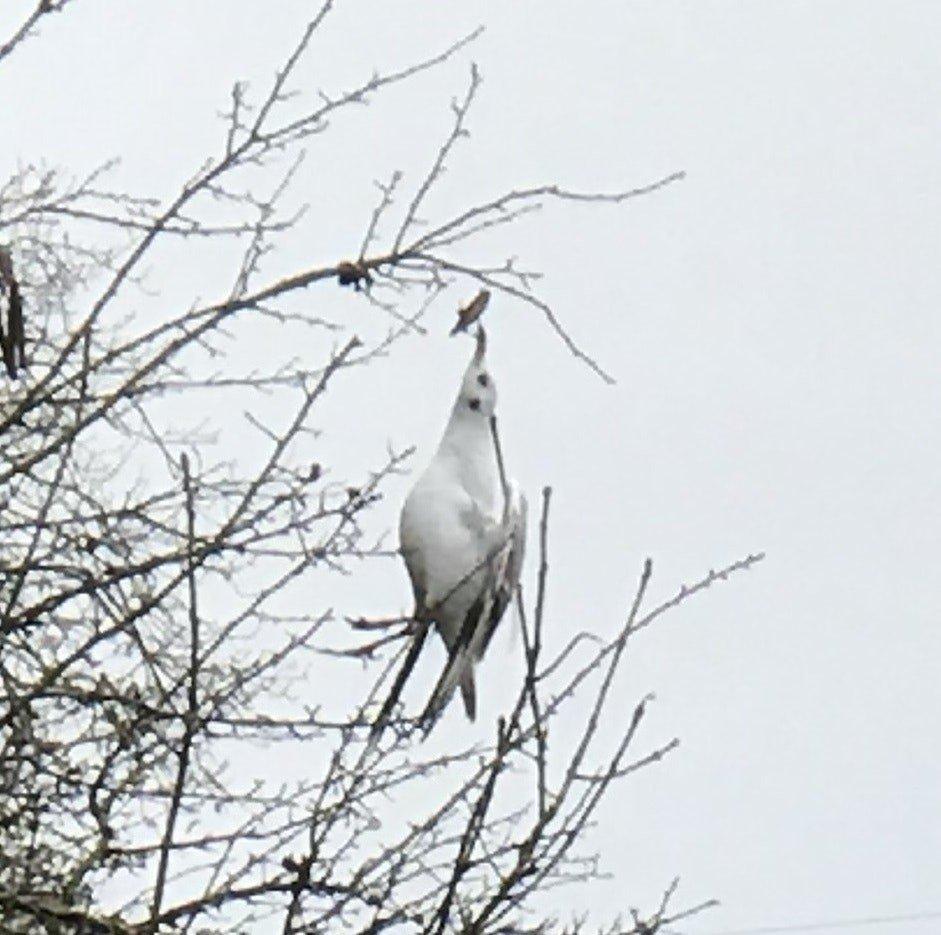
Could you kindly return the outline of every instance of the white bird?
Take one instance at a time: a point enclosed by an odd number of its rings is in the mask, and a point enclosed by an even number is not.
[[[497,626],[516,591],[522,566],[526,531],[527,503],[516,482],[505,484],[493,418],[497,390],[485,362],[486,339],[482,328],[478,328],[476,349],[463,377],[460,390],[436,454],[407,496],[400,517],[400,546],[415,594],[415,620],[434,624],[448,650],[449,658],[421,718],[427,729],[450,699],[455,687],[459,684],[467,716],[473,721],[476,711],[474,664],[482,658]],[[413,667],[419,645],[410,661]]]

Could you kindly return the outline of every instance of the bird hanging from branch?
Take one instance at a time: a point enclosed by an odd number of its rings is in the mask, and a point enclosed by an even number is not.
[[[472,721],[476,714],[475,665],[483,656],[500,621],[515,594],[522,569],[527,523],[527,500],[516,483],[506,479],[496,433],[496,387],[486,363],[486,336],[478,325],[476,349],[462,379],[459,392],[436,454],[407,496],[400,517],[400,547],[413,588],[417,629],[410,649],[374,727],[374,734],[385,724],[418,657],[429,628],[434,626],[448,650],[448,660],[419,720],[427,733],[459,685],[466,714]]]

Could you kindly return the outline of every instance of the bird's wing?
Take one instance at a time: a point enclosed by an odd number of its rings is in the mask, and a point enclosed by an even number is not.
[[[480,590],[466,613],[457,639],[450,648],[449,658],[420,719],[426,726],[426,732],[447,703],[456,686],[464,681],[476,661],[482,657],[507,607],[515,594],[522,568],[526,534],[527,504],[525,497],[517,485],[511,484],[509,491],[509,508],[505,522],[497,526],[491,534],[492,547],[483,562],[486,566],[486,573]]]
[[[504,527],[505,545],[498,556],[491,586],[492,602],[489,618],[482,630],[479,641],[475,647],[475,657],[478,661],[484,655],[495,630],[517,590],[523,565],[527,527],[528,505],[525,496],[515,483],[511,483],[509,491],[509,509]]]
[[[443,604],[459,586],[465,573],[472,570],[487,556],[496,521],[478,504],[467,490],[442,467],[433,463],[408,496],[402,510],[399,529],[400,547],[417,598],[427,598],[427,607]]]

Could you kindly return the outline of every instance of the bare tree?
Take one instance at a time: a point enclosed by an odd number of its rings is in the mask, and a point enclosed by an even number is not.
[[[308,420],[320,401],[416,329],[441,290],[457,278],[532,306],[583,364],[609,379],[534,291],[537,275],[506,262],[456,260],[489,228],[509,224],[548,201],[620,202],[659,189],[681,175],[613,194],[576,193],[551,185],[505,192],[447,218],[419,220],[464,126],[481,79],[473,66],[446,139],[431,146],[430,168],[410,191],[398,172],[381,185],[357,255],[265,282],[260,260],[290,235],[299,215],[289,183],[306,144],[346,111],[463,53],[477,33],[400,70],[372,74],[351,90],[322,96],[298,112],[292,86],[314,35],[329,29],[329,1],[308,24],[259,99],[235,83],[216,156],[208,157],[169,200],[109,189],[109,164],[85,178],[27,165],[0,187],[0,228],[6,247],[4,313],[20,324],[3,339],[16,354],[0,396],[0,907],[4,933],[319,932],[330,929],[495,932],[562,930],[538,895],[596,874],[596,857],[580,850],[584,832],[603,796],[621,779],[670,753],[677,741],[637,753],[635,739],[648,699],[638,701],[615,748],[602,755],[595,741],[628,640],[680,602],[761,558],[749,555],[651,608],[644,603],[652,568],[646,563],[624,622],[608,637],[579,632],[556,658],[544,659],[550,491],[544,490],[538,536],[538,585],[532,603],[517,595],[527,665],[514,702],[486,742],[433,755],[401,713],[373,743],[368,729],[417,628],[411,619],[343,621],[326,609],[309,612],[295,586],[318,571],[368,573],[367,562],[397,557],[370,528],[369,515],[391,474],[405,467],[411,451],[392,451],[354,477],[337,479],[315,459]],[[185,242],[188,249],[230,240],[240,246],[232,280],[209,303],[195,298],[141,322],[128,313],[159,246]],[[246,398],[277,401],[248,416],[260,455],[215,461],[205,432],[158,430],[167,401],[209,411]],[[389,323],[382,337],[368,343],[288,302],[296,292],[340,282]],[[365,660],[369,680],[351,709],[304,705],[295,689],[298,675],[339,655]],[[225,350],[268,323],[290,335],[314,333],[322,356],[313,367],[286,350],[279,359],[259,354],[250,373],[229,365]],[[310,778],[289,782],[244,777],[238,757],[261,744],[304,751]],[[673,883],[658,905],[609,929],[646,934],[701,907],[675,908]],[[583,721],[578,746],[549,751],[548,732],[563,710]],[[43,1],[0,50],[0,61],[14,52],[43,17],[67,5]],[[339,627],[354,644],[336,649]]]

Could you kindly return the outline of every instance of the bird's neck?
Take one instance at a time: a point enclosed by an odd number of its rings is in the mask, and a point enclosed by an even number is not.
[[[457,410],[452,415],[438,448],[438,457],[451,460],[461,483],[476,500],[492,505],[499,486],[495,451],[487,417],[475,412],[464,412]]]

